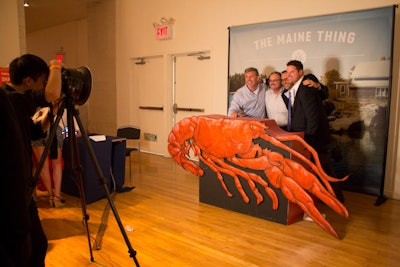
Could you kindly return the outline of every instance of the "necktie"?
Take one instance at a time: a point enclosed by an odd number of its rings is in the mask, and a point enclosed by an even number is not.
[[[291,97],[291,93],[289,90],[288,95],[289,93],[288,102],[288,119],[287,130],[290,131],[291,129],[291,116],[292,104]]]

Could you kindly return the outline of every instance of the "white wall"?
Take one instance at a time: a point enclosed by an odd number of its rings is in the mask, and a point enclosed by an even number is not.
[[[43,58],[46,62],[50,62],[50,60],[56,58],[57,53],[62,50],[64,53],[64,66],[67,68],[74,68],[82,66],[88,66],[88,43],[87,20],[78,20],[55,27],[53,27],[43,30],[27,34],[26,40],[27,44],[27,53],[35,54]],[[86,130],[89,128],[89,101],[84,106],[79,107],[80,117]]]
[[[64,62],[65,66],[70,68],[79,66],[88,65],[88,45],[87,20],[77,20],[79,21],[74,21],[58,26],[35,32],[28,34],[26,38],[28,46],[28,53],[38,55],[48,62],[52,59],[54,59],[58,51],[63,50],[64,52]]]
[[[115,47],[115,35],[116,31],[115,22],[115,0],[107,0],[103,2],[94,0],[88,12],[88,46],[89,50],[88,54],[89,62],[89,66],[93,74],[92,93],[90,99],[89,127],[92,132],[101,133],[111,135],[116,135],[116,120],[117,122],[116,99],[117,92],[116,88]]]
[[[8,67],[8,64],[15,58],[26,51],[25,30],[25,19],[22,0],[0,0],[0,17],[2,22],[2,26],[0,28],[0,34],[1,38],[0,45],[0,67]]]

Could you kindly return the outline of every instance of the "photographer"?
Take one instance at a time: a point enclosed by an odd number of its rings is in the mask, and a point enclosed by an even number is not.
[[[56,60],[52,60],[49,66],[39,57],[30,54],[26,54],[13,60],[10,64],[9,69],[11,85],[3,83],[1,87],[1,111],[0,138],[2,146],[1,160],[2,170],[7,176],[2,177],[6,184],[1,195],[3,206],[7,219],[1,221],[0,246],[0,266],[44,266],[47,247],[47,239],[43,231],[38,214],[37,207],[30,194],[32,185],[32,152],[31,141],[43,137],[50,125],[52,115],[57,113],[57,102],[60,97],[61,89],[61,64]],[[50,106],[51,114],[44,116],[44,120],[35,124],[31,118],[35,113],[38,107]]]

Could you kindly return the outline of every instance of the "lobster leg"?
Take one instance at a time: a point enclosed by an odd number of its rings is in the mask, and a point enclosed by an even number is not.
[[[278,199],[276,194],[275,191],[270,188],[267,182],[258,175],[257,175],[253,173],[248,173],[236,168],[234,168],[237,171],[241,173],[239,175],[246,179],[248,181],[249,185],[252,190],[254,194],[259,194],[258,190],[255,186],[252,180],[257,182],[261,185],[262,185],[265,190],[265,191],[271,199],[272,201],[272,207],[275,211],[278,207]],[[255,159],[260,159],[262,158],[250,159],[243,159],[235,157],[231,157],[233,158],[228,158],[229,161],[235,164],[244,168],[253,168],[255,167],[251,165],[257,160]],[[228,168],[233,168],[231,165],[225,164],[227,169]],[[257,204],[261,203],[262,199],[262,195],[260,201],[257,201]],[[258,170],[262,170],[265,168],[260,168],[262,169],[258,169]]]
[[[322,215],[315,206],[313,199],[305,192],[303,188],[296,183],[295,181],[288,177],[282,177],[282,189],[281,187],[282,192],[288,200],[293,202],[300,206],[300,207],[307,215],[313,219],[313,221],[327,232],[339,239],[338,235],[334,229],[329,223]]]
[[[257,200],[257,204],[262,203],[263,199],[262,195],[260,194],[251,177],[255,180],[261,179],[265,183],[260,177],[256,175],[251,173],[247,173],[232,167],[225,163],[224,161],[210,155],[204,153],[204,157],[200,155],[199,159],[208,166],[216,173],[219,180],[223,188],[226,192],[228,197],[232,197],[233,196],[227,187],[221,174],[221,172],[231,176],[234,180],[235,185],[237,189],[241,195],[245,203],[249,203],[250,200],[243,188],[237,175],[239,175],[246,179],[250,187],[255,195]],[[272,189],[269,193],[270,197],[276,202],[273,201],[273,204],[276,210],[278,205],[276,194]]]
[[[208,156],[212,162],[214,162],[218,163],[219,167],[217,167],[220,171],[225,173],[233,177],[236,187],[241,195],[243,199],[248,204],[250,200],[243,188],[237,175],[241,176],[247,180],[249,185],[251,189],[255,195],[257,200],[257,203],[261,203],[263,199],[262,195],[259,192],[253,181],[248,177],[248,173],[245,172],[235,168],[227,164],[222,160],[213,156],[209,155]],[[226,186],[225,183],[223,186],[227,187]]]
[[[256,197],[257,201],[257,204],[259,204],[263,201],[263,197],[259,192],[253,181],[255,181],[262,185],[266,192],[270,197],[272,201],[272,206],[275,211],[278,207],[278,200],[276,194],[268,185],[268,183],[259,176],[253,173],[249,173],[242,170],[236,168],[215,157],[211,156],[215,161],[219,163],[221,167],[226,170],[230,170],[242,177],[247,181],[250,188]],[[239,186],[241,187],[237,187],[239,191],[240,191],[242,195],[245,194],[245,193],[241,185]],[[232,162],[232,159],[227,159]],[[238,183],[240,184],[240,182],[238,179]]]
[[[300,159],[305,163],[319,176],[329,192],[334,193],[328,181],[334,182],[338,182],[346,180],[350,176],[346,176],[340,179],[327,175],[321,166],[317,152],[300,137],[295,135],[287,137],[280,137],[279,140],[267,134],[261,134],[260,138],[261,137],[266,140],[272,144],[289,152],[293,155]],[[316,163],[316,165],[302,155],[298,152],[280,142],[281,141],[299,141],[307,150],[311,152]]]
[[[348,215],[347,209],[335,197],[335,196],[328,192],[314,175],[306,170],[303,166],[296,162],[286,159],[278,153],[270,151],[260,158],[250,159],[232,158],[232,162],[240,166],[251,168],[257,170],[263,170],[270,183],[276,187],[281,189],[282,192],[288,200],[297,204],[321,227],[326,231],[338,238],[337,234],[334,230],[316,208],[312,199],[305,190],[309,190],[336,212],[341,215],[347,217]]]
[[[269,187],[268,183],[264,181],[261,177],[257,175],[252,173],[248,173],[250,178],[255,181],[262,185],[265,191],[270,198],[272,202],[272,206],[273,210],[277,210],[278,208],[278,204],[279,204],[277,196],[274,190]],[[257,204],[259,204],[258,202]]]
[[[348,217],[348,211],[344,206],[335,196],[325,189],[325,188],[314,175],[305,169],[301,164],[285,158],[279,153],[269,151],[269,153],[265,153],[263,157],[252,159],[233,158],[232,162],[240,166],[258,170],[264,170],[266,176],[272,185],[277,188],[283,188],[281,177],[289,177],[295,181],[299,186],[305,190],[309,190],[317,197],[337,213],[345,217]]]
[[[199,157],[202,162],[207,165],[210,169],[216,173],[217,177],[226,193],[228,197],[232,197],[233,195],[229,190],[227,187],[221,174],[221,171],[223,172],[226,170],[222,170],[220,171],[220,168],[212,161],[207,157],[206,158],[200,155]],[[235,179],[236,178],[231,175],[234,175],[234,173],[228,172],[230,173],[224,172],[227,174],[231,176]],[[247,197],[247,202],[249,201]],[[246,199],[243,200],[246,201]]]
[[[338,214],[347,218],[348,216],[348,211],[344,206],[335,196],[335,195],[326,190],[316,177],[305,169],[299,164],[293,161],[285,160],[285,164],[284,171],[285,175],[292,174],[291,177],[298,185],[314,194],[318,198],[331,208]]]

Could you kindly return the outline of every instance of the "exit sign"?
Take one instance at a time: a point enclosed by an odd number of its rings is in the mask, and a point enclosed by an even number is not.
[[[172,27],[169,25],[163,25],[165,26],[160,26],[156,28],[156,36],[157,40],[171,39],[172,37]]]

